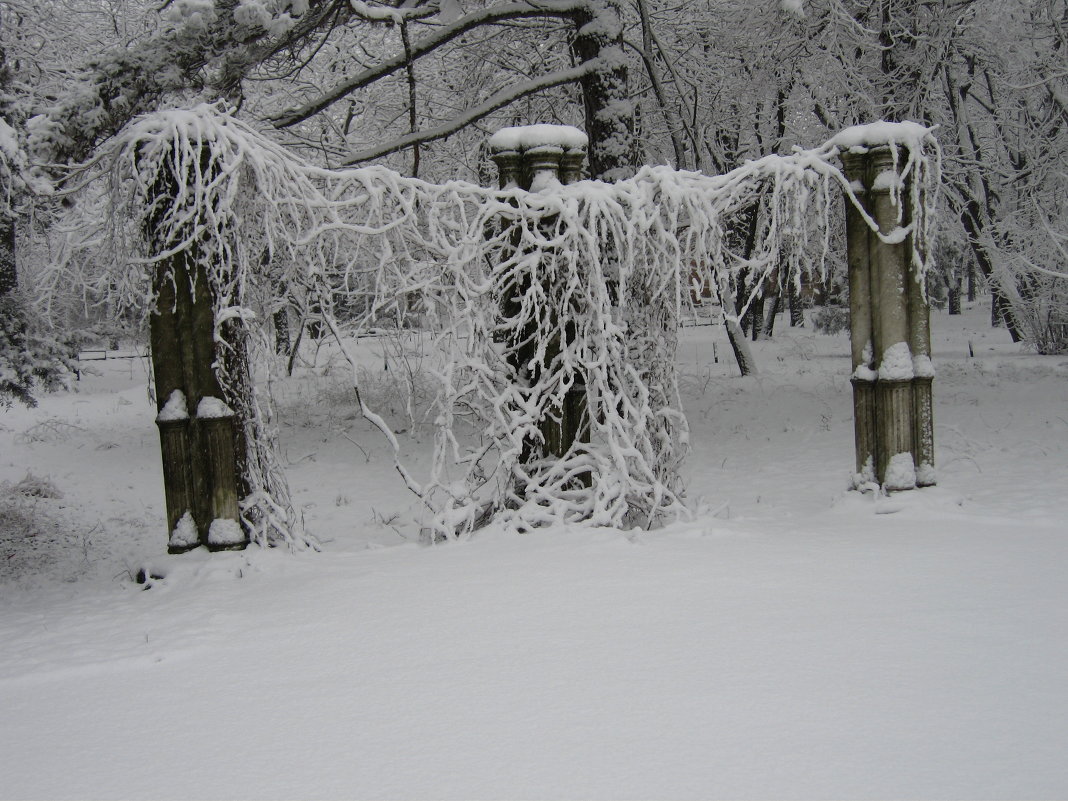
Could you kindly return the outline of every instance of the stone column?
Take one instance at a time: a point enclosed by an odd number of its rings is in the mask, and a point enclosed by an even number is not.
[[[208,546],[213,549],[239,549],[247,546],[248,539],[240,525],[234,440],[234,412],[217,398],[203,398],[200,403],[197,412],[197,422],[201,428],[206,454],[206,459],[212,478],[210,497],[211,517],[207,540]]]
[[[872,315],[877,372],[876,397],[877,474],[886,490],[914,489],[916,482],[913,442],[912,385],[914,372],[912,360],[908,295],[910,243],[899,233],[908,220],[899,217],[899,205],[903,199],[901,180],[893,165],[893,156],[889,148],[875,148],[869,155],[871,183],[869,188],[870,208],[882,236],[869,236],[872,270]]]
[[[862,215],[848,196],[845,202],[847,237],[848,280],[850,299],[851,379],[853,394],[856,464],[854,483],[858,485],[876,481],[875,382],[877,375],[874,368],[874,339],[871,302],[870,230]],[[870,213],[867,190],[867,154],[844,153],[842,157],[845,173],[852,190],[864,208]]]
[[[503,149],[493,152],[491,157],[498,169],[499,186],[502,190],[520,186],[519,168],[520,160],[520,153],[512,149]]]
[[[908,301],[910,325],[910,348],[912,353],[914,374],[912,388],[913,439],[917,487],[932,486],[936,484],[933,424],[933,388],[934,370],[931,357],[930,318],[929,300],[918,267],[910,258],[908,274]],[[910,257],[912,250],[911,241],[907,247]]]
[[[895,168],[893,152],[887,145],[842,154],[845,173],[864,210],[878,226],[878,234],[871,230],[860,211],[847,199],[847,246],[849,273],[857,477],[857,485],[873,480],[887,490],[902,490],[935,484],[931,386],[933,374],[930,356],[929,306],[913,256],[913,239],[907,231],[912,218],[908,185]]]
[[[582,180],[583,166],[586,155],[586,151],[584,147],[580,147],[572,145],[564,148],[561,160],[560,175],[560,182],[565,185]]]
[[[522,155],[523,172],[529,176],[529,191],[540,192],[560,186],[559,173],[564,149],[556,145],[544,144],[525,151]],[[566,440],[565,402],[548,407],[539,425],[544,443],[544,455],[559,458],[566,454],[572,442]],[[544,352],[543,370],[551,375],[564,343],[560,320],[556,314],[552,314],[546,323],[551,337]],[[543,288],[546,295],[552,295],[554,287],[547,285]],[[533,380],[541,380],[545,375],[534,375]],[[554,254],[548,253],[548,260],[552,259]],[[546,220],[544,224],[551,225],[551,220]]]
[[[568,126],[539,125],[522,128],[503,129],[490,139],[491,156],[499,170],[499,184],[502,189],[516,187],[533,192],[543,191],[581,179],[585,151],[584,134]],[[565,391],[562,403],[548,410],[538,425],[544,441],[544,456],[563,457],[576,441],[589,441],[589,426],[585,383],[581,376],[575,376],[571,386]],[[549,368],[565,346],[573,340],[574,333],[570,326],[563,325],[555,317],[547,323],[558,330],[546,350],[543,367]],[[508,289],[512,297],[503,298],[503,314],[515,308],[516,298],[529,289],[529,283]],[[525,350],[514,354],[516,370],[521,379],[533,355]],[[530,375],[528,380],[537,381],[541,376]],[[589,483],[589,475],[583,478],[584,483]]]
[[[588,393],[584,375],[577,375],[566,395],[563,412],[564,438],[569,445],[575,442],[590,443],[590,428]],[[560,182],[565,185],[582,180],[583,166],[586,156],[586,149],[573,144],[564,149],[561,161]],[[590,472],[581,474],[581,481],[586,486],[590,486],[592,479]],[[574,339],[575,331],[564,331],[569,342]]]
[[[209,420],[198,411],[206,399],[221,405],[223,393],[214,366],[218,357],[215,340],[214,300],[207,272],[199,262],[194,248],[159,259],[154,268],[152,283],[157,302],[150,319],[150,340],[157,403],[169,537],[167,550],[176,554],[203,545],[230,548],[244,547],[248,540],[239,523],[234,424],[232,413]],[[178,181],[170,174],[160,174],[155,187],[163,208],[172,203]],[[162,220],[158,217],[149,221],[148,240],[164,246],[166,232],[161,229]],[[224,530],[228,541],[224,542],[218,532]]]
[[[168,530],[169,534],[168,547],[171,552],[180,552],[200,545],[198,530],[192,516],[194,504],[192,469],[192,458],[188,448],[191,441],[188,416],[178,416],[185,413],[184,397],[172,395],[172,403],[168,404],[175,408],[175,417],[161,412],[156,421],[160,436]]]

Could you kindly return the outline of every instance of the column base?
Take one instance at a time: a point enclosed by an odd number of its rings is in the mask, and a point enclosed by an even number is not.
[[[900,380],[877,380],[876,385],[876,399],[877,417],[876,424],[877,480],[884,489],[892,492],[916,488],[916,466],[913,450],[913,404],[912,379]]]

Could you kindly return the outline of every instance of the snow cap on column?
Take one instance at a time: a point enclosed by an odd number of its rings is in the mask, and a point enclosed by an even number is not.
[[[522,152],[545,147],[555,147],[565,151],[585,150],[588,144],[588,136],[582,131],[572,126],[545,124],[508,127],[501,129],[491,136],[489,143],[490,150],[495,153],[513,151]]]

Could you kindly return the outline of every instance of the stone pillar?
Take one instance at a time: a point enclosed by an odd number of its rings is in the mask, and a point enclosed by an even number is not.
[[[582,180],[583,166],[586,154],[585,149],[576,146],[572,146],[564,149],[561,160],[560,173],[560,182],[565,185]]]
[[[540,192],[560,186],[559,173],[564,148],[551,144],[545,144],[525,150],[522,155],[523,172],[528,178],[529,183],[527,187],[531,192]],[[571,442],[565,440],[564,403],[551,405],[538,425],[544,441],[544,456],[562,457],[569,450]],[[545,371],[551,372],[563,346],[561,325],[557,315],[553,314],[547,322],[551,336],[545,350],[543,364]],[[545,294],[551,295],[554,287],[544,286]],[[536,375],[533,380],[539,380],[544,376]],[[545,220],[546,224],[551,224],[551,220]]]
[[[491,156],[498,168],[500,188],[505,189],[516,187],[533,192],[544,191],[581,179],[585,150],[585,136],[570,126],[540,125],[501,130],[490,139]],[[575,376],[561,403],[548,410],[539,425],[544,443],[544,456],[563,457],[576,441],[589,442],[589,425],[585,383],[580,376]],[[546,350],[543,365],[548,369],[574,336],[570,326],[563,325],[554,317],[548,324],[558,329]],[[521,380],[537,381],[541,376],[524,374],[534,354],[525,348],[514,354],[514,365]],[[506,290],[512,296],[503,298],[502,312],[507,315],[516,308],[517,299],[530,288],[527,282]],[[581,480],[589,484],[588,474]]]
[[[887,490],[902,490],[935,484],[932,412],[929,307],[914,258],[912,236],[904,234],[912,218],[907,184],[895,169],[893,153],[888,146],[878,146],[842,155],[844,171],[863,208],[878,227],[878,234],[872,231],[859,209],[847,198],[847,248],[849,273],[857,477],[858,485],[873,480]]]
[[[176,554],[205,544],[212,549],[244,547],[249,541],[239,522],[234,423],[232,414],[202,415],[205,399],[226,408],[221,399],[223,394],[214,366],[217,359],[215,336],[214,304],[207,273],[192,251],[184,251],[157,260],[152,278],[156,304],[150,319],[150,337],[160,436],[168,528],[168,550]],[[176,182],[171,175],[161,175],[155,188],[162,197],[161,209],[172,201]],[[150,221],[149,242],[166,242],[159,218]]]
[[[200,402],[197,415],[205,446],[207,462],[211,475],[211,521],[208,532],[207,545],[216,550],[244,548],[249,541],[240,524],[235,455],[233,412],[218,399],[206,398]]]
[[[498,169],[500,189],[507,189],[520,186],[519,168],[520,164],[520,152],[510,149],[504,149],[493,152],[491,157]]]
[[[876,148],[869,154],[871,183],[869,187],[870,209],[883,237],[871,235],[869,239],[872,269],[872,315],[877,372],[876,395],[877,476],[887,490],[902,490],[916,487],[912,416],[912,383],[914,372],[912,361],[908,293],[909,268],[911,244],[906,238],[898,239],[897,233],[908,221],[899,215],[903,192],[894,190],[901,181],[893,166],[893,156],[889,148]]]
[[[568,446],[576,442],[589,443],[591,433],[588,394],[584,376],[576,375],[573,383],[566,393],[563,411],[563,437]],[[586,155],[585,147],[571,146],[565,148],[561,159],[560,174],[560,182],[565,185],[582,180],[583,165]],[[588,471],[580,475],[581,483],[588,487],[592,481],[592,476]],[[575,338],[575,331],[569,330],[564,333],[569,342]]]
[[[180,408],[173,417],[161,412],[156,421],[160,435],[169,540],[168,545],[172,553],[199,546],[199,536],[192,516],[194,503],[191,456],[189,449],[191,440],[188,417],[177,416],[185,412],[184,396],[171,396],[176,402],[171,406]],[[183,525],[183,520],[188,514],[188,523]]]
[[[933,387],[934,371],[931,358],[930,317],[929,301],[918,267],[910,258],[907,280],[910,327],[910,338],[909,343],[913,361],[912,406],[914,455],[916,471],[916,484],[920,487],[935,485],[933,417]],[[911,258],[911,241],[908,250]]]
[[[855,483],[862,484],[876,481],[875,382],[877,375],[874,368],[874,339],[871,304],[871,274],[869,232],[867,223],[850,198],[846,198],[847,256],[849,293],[850,297],[851,381],[853,392],[855,447],[856,454]],[[867,157],[863,154],[846,153],[842,155],[845,174],[857,199],[870,214],[866,185],[867,171]]]

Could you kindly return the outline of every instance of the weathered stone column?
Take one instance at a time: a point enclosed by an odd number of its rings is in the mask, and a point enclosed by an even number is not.
[[[570,126],[540,125],[503,129],[490,139],[491,155],[499,170],[500,188],[518,187],[533,192],[543,191],[581,179],[585,150],[585,135]],[[589,425],[585,384],[581,376],[575,376],[561,403],[548,410],[538,425],[544,441],[544,455],[563,457],[576,441],[589,441]],[[543,368],[550,369],[564,347],[574,339],[572,327],[562,323],[554,316],[548,324],[558,330],[546,350]],[[514,353],[517,374],[522,379],[533,354],[533,345]],[[508,314],[514,309],[519,297],[530,288],[529,283],[510,288],[511,296],[503,300],[504,313]],[[532,383],[542,376],[529,375]]]
[[[871,300],[870,230],[866,221],[848,196],[845,202],[847,237],[847,255],[850,302],[850,331],[856,462],[854,483],[859,485],[876,481],[875,382],[877,375],[874,368],[874,341]],[[845,173],[852,190],[864,208],[869,209],[867,190],[867,172],[868,160],[866,154],[844,153],[842,157]]]
[[[910,258],[908,274],[908,300],[910,324],[910,346],[913,362],[912,406],[914,455],[916,470],[916,484],[920,487],[936,485],[937,481],[934,465],[933,400],[933,388],[934,370],[931,359],[930,308],[923,281],[915,263]],[[911,241],[908,248],[910,255],[912,250]]]
[[[180,390],[176,390],[156,419],[160,435],[168,532],[168,547],[171,552],[180,552],[200,545],[199,534],[193,517],[194,499],[191,455],[189,451],[191,440],[188,415],[184,397]]]
[[[583,375],[575,375],[573,384],[566,393],[563,414],[563,436],[569,447],[576,442],[589,443],[591,432],[587,386]],[[565,149],[561,160],[560,181],[565,185],[582,180],[583,166],[586,155],[586,148],[572,141]],[[588,487],[592,480],[590,472],[581,474],[581,482]],[[568,341],[572,341],[576,335],[572,329],[564,332]]]
[[[207,544],[211,549],[239,549],[247,546],[248,539],[240,524],[235,456],[234,417],[233,411],[218,398],[206,397],[199,402],[197,412],[197,422],[201,428],[208,464],[211,474],[211,520],[208,531]]]
[[[529,176],[529,191],[540,192],[560,186],[559,173],[564,148],[551,144],[543,144],[526,150],[522,155],[523,172]],[[565,440],[566,425],[564,408],[565,403],[551,405],[538,425],[544,441],[545,455],[559,458],[567,452],[571,443]],[[548,321],[551,337],[545,349],[543,367],[550,375],[563,347],[561,325],[557,314],[553,314]],[[553,291],[553,286],[545,286],[544,291],[549,296]],[[535,376],[536,381],[544,376]]]
[[[560,182],[565,185],[582,180],[584,162],[586,155],[586,148],[572,143],[563,149],[560,170]]]
[[[914,373],[912,360],[908,294],[910,244],[902,233],[906,220],[899,215],[903,194],[900,177],[894,168],[893,155],[888,147],[874,149],[870,154],[870,209],[882,236],[869,236],[872,270],[872,314],[877,371],[876,398],[877,473],[885,489],[892,490],[912,489],[916,483],[913,441],[912,384]]]
[[[520,162],[520,153],[512,149],[501,149],[492,153],[491,157],[498,169],[499,185],[500,189],[506,189],[520,186],[519,168]]]
[[[867,141],[842,153],[843,168],[860,205],[860,210],[847,198],[847,250],[849,273],[857,478],[857,486],[873,480],[887,490],[901,490],[935,484],[931,382],[934,375],[930,357],[929,306],[914,255],[911,224],[910,188],[899,172],[889,145]],[[878,226],[878,233],[872,230],[862,211]]]
[[[150,337],[161,446],[168,529],[168,551],[178,553],[203,545],[213,548],[243,548],[249,541],[239,522],[234,422],[232,414],[201,415],[205,400],[223,405],[223,391],[214,367],[219,356],[216,351],[214,307],[210,282],[204,266],[198,263],[194,247],[159,259],[154,268],[152,284],[157,302],[150,319]],[[161,197],[160,210],[170,207],[178,184],[174,175],[159,174],[155,189]],[[163,250],[167,240],[160,214],[149,222],[148,238]]]

